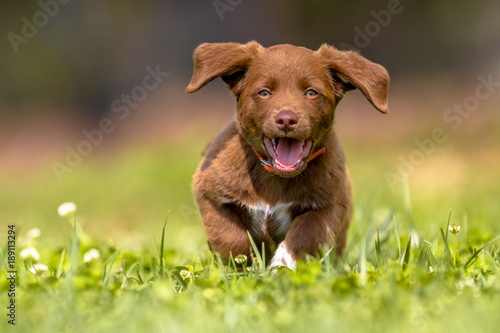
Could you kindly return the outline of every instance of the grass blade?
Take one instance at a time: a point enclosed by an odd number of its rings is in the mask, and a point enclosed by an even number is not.
[[[376,268],[380,267],[381,262],[381,258],[380,241],[380,233],[378,229],[377,230],[377,236],[374,243],[375,257]]]
[[[402,263],[402,269],[405,271],[408,266],[410,258],[411,246],[411,235],[408,240],[404,255]]]
[[[232,254],[232,252],[230,252],[228,262],[228,266],[231,266],[236,272],[237,270],[237,266]]]
[[[76,272],[78,263],[77,262],[77,255],[79,251],[79,242],[77,234],[77,223],[75,219],[74,223],[70,246],[71,252],[71,271],[72,273]]]
[[[130,279],[137,281],[139,281],[138,280],[134,278],[129,276],[134,268],[138,265],[138,262],[136,262],[130,266],[127,270],[122,279],[122,283],[121,287],[122,289],[126,287],[127,283]]]
[[[360,282],[362,286],[365,286],[367,282],[366,258],[366,248],[367,244],[366,241],[362,241],[360,245],[361,245],[361,253],[359,258],[360,276]]]
[[[475,251],[471,257],[464,265],[464,269],[467,270],[475,261],[475,260],[479,254],[484,248],[500,239],[500,235],[499,237],[497,237],[488,242],[482,247],[479,250]]]
[[[257,257],[259,270],[261,272],[265,271],[265,262],[263,261],[263,257],[262,257],[258,248],[249,232],[247,230],[247,234],[251,243],[255,256]]]
[[[361,234],[357,233],[359,234],[354,235],[350,242],[348,242],[344,251],[341,256],[341,258],[347,258],[348,256],[352,251],[352,250],[358,246],[358,244],[361,240],[362,239]]]
[[[67,250],[63,249],[58,265],[56,272],[56,278],[60,279],[62,275],[63,271],[63,265],[65,257],[65,253],[66,251]]]
[[[447,222],[446,233],[445,237],[446,235],[446,243],[448,240],[448,235],[450,223],[452,211],[450,208],[448,219]]]
[[[139,269],[139,265],[137,265],[136,268],[136,273],[139,281],[142,286],[144,283],[144,282],[140,274]]]
[[[228,290],[231,288],[230,285],[228,277],[225,270],[226,268],[220,255],[218,252],[215,252],[214,254],[216,263],[218,264],[219,268],[219,270],[222,276],[222,280]]]
[[[108,283],[110,274],[117,255],[118,254],[118,250],[116,250],[112,256],[105,262],[104,266],[103,285],[104,286],[106,286]],[[109,268],[107,268],[107,263],[110,262]]]
[[[169,210],[165,219],[162,231],[162,235],[161,239],[160,248],[159,258],[160,262],[160,271],[162,276],[165,276],[164,269],[164,240],[166,224],[170,213],[170,210]]]
[[[171,271],[171,274],[174,278],[181,286],[177,293],[179,293],[183,290],[185,290],[187,289],[187,285],[186,283],[180,275],[179,272],[175,271]]]
[[[401,258],[402,254],[401,247],[400,238],[398,230],[398,228],[397,224],[395,224],[395,228],[394,230],[397,243],[398,249],[398,257]]]
[[[329,259],[329,256],[332,251],[334,248],[335,247],[330,247],[328,251],[326,253],[319,261],[319,263],[321,263],[325,262],[326,259]]]
[[[420,247],[420,252],[417,261],[417,265],[424,268],[428,268],[427,267],[429,260],[427,256],[427,250],[425,245],[423,243]]]
[[[453,264],[453,259],[451,255],[451,250],[450,252],[449,246],[447,240],[447,232],[446,235],[442,228],[440,228],[441,233],[444,244],[445,250],[443,255],[445,256],[445,260],[447,260],[450,265],[454,268],[456,267]]]

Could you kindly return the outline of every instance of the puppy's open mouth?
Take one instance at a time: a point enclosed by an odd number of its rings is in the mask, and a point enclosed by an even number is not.
[[[311,151],[312,143],[312,139],[308,139],[304,141],[290,138],[270,138],[264,135],[263,140],[267,152],[272,162],[270,166],[277,172],[277,174],[283,177],[293,177],[302,172],[306,165],[305,159],[308,157]]]

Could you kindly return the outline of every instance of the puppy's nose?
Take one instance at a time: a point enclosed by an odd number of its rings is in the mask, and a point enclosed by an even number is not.
[[[279,129],[285,131],[283,132],[288,133],[288,131],[292,130],[297,126],[298,118],[297,120],[297,115],[293,112],[289,110],[286,110],[279,112],[276,117],[276,125]]]

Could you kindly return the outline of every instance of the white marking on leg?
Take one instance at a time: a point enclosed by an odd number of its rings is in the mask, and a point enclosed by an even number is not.
[[[286,245],[285,241],[284,241],[279,244],[279,245],[268,267],[268,269],[279,266],[285,266],[293,270],[297,269],[296,268],[296,261],[292,256]]]

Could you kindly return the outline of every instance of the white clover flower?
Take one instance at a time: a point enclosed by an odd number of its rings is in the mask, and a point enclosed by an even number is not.
[[[40,229],[38,228],[35,228],[31,229],[27,232],[25,237],[28,239],[34,239],[40,237],[41,233]]]
[[[76,208],[76,204],[72,202],[65,202],[58,207],[58,214],[63,217],[70,217],[75,214]]]
[[[242,265],[246,263],[247,261],[247,256],[243,254],[241,254],[237,256],[236,255],[235,259],[234,259],[237,264]]]
[[[191,277],[191,273],[187,270],[181,270],[180,273],[179,273],[182,279],[185,280]]]
[[[33,265],[29,270],[32,274],[42,277],[49,277],[51,274],[47,265],[41,263],[37,263]]]
[[[29,247],[31,248],[26,248],[21,251],[20,256],[22,259],[27,260],[33,260],[38,261],[40,258],[40,256],[38,252],[35,248]]]
[[[98,249],[93,248],[86,252],[85,251],[83,258],[84,258],[84,262],[87,263],[93,260],[96,260],[100,258],[100,254]]]
[[[457,224],[452,224],[450,225],[449,226],[449,231],[454,234],[458,234],[456,233],[460,232],[461,227]]]

